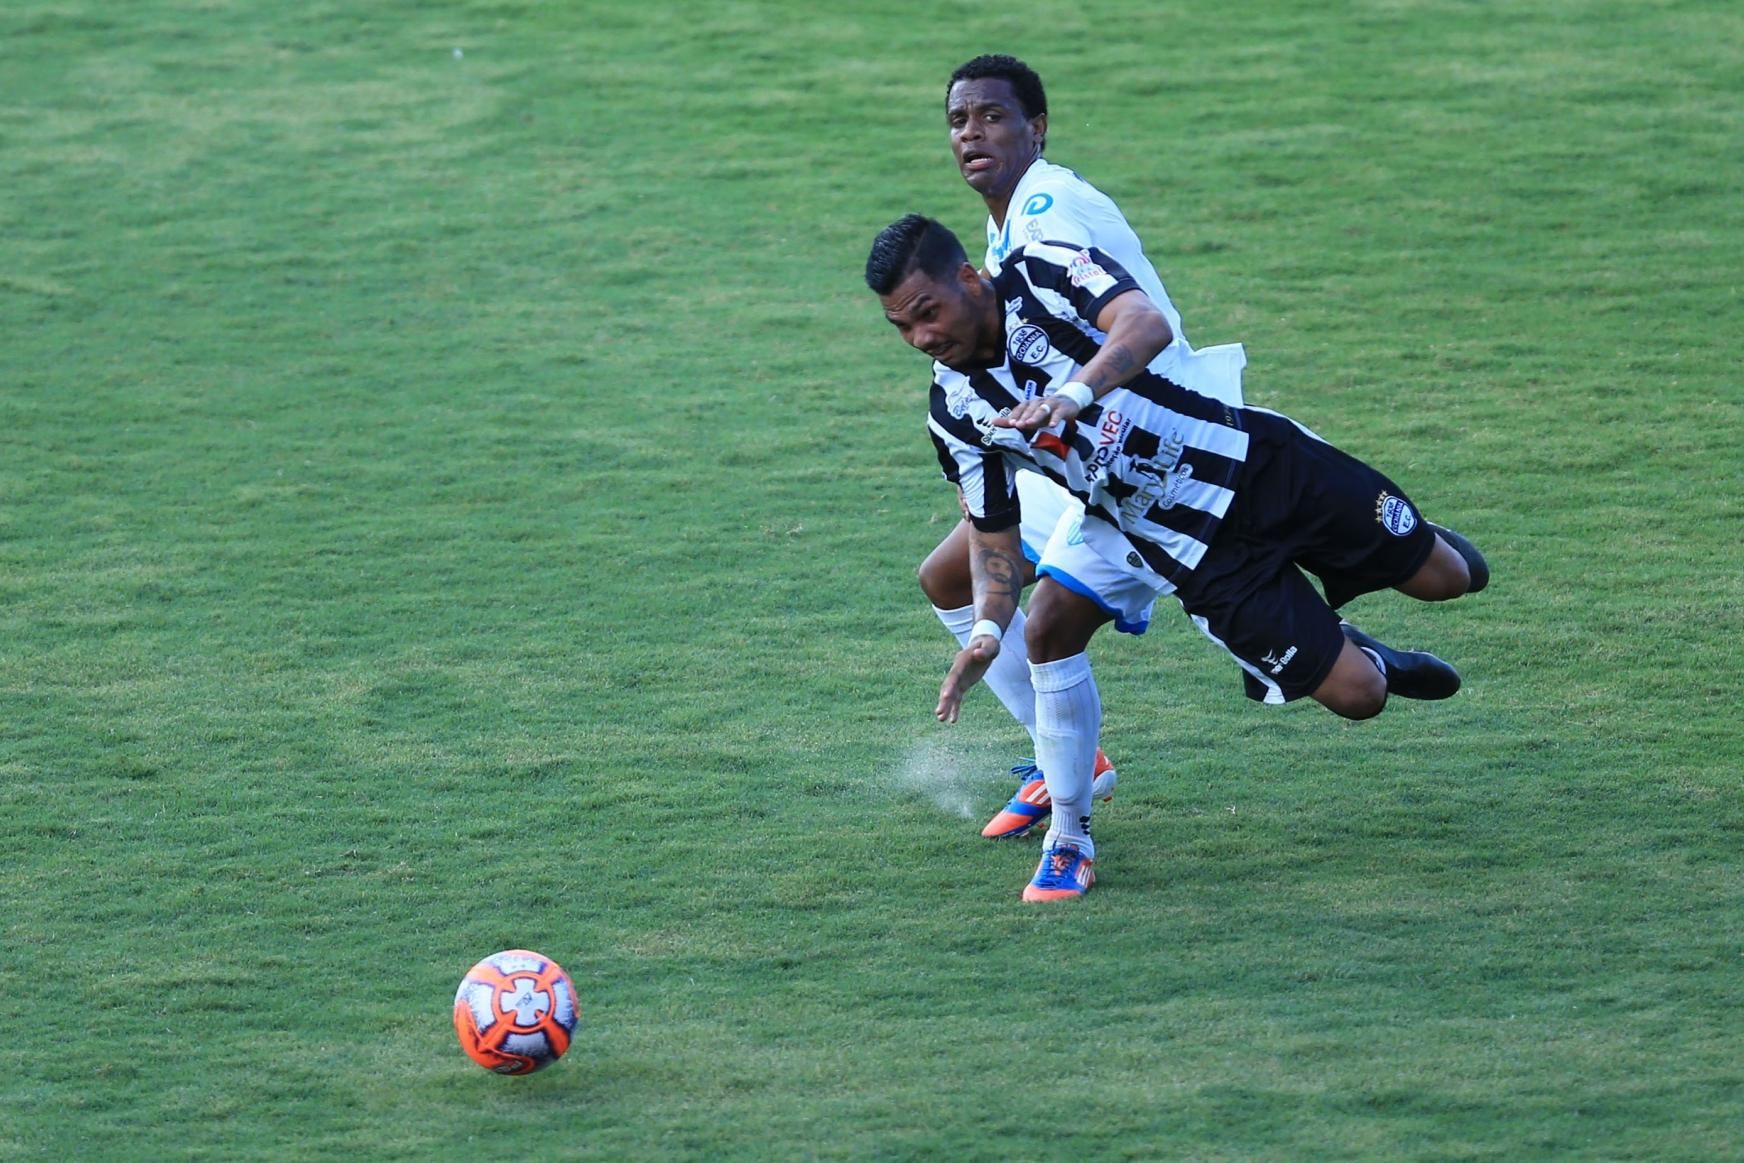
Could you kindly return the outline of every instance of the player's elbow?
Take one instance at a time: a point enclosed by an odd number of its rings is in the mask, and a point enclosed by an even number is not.
[[[1153,349],[1156,354],[1166,349],[1174,340],[1174,333],[1167,319],[1159,309],[1148,301],[1145,305],[1147,309],[1143,321],[1145,329],[1143,336],[1144,347]]]
[[[1135,292],[1118,299],[1119,313],[1109,332],[1111,342],[1117,339],[1139,358],[1139,364],[1147,364],[1172,343],[1174,338],[1173,330],[1166,317],[1152,301],[1141,293]]]

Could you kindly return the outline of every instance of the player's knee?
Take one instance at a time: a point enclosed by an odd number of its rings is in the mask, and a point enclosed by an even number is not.
[[[972,582],[966,577],[965,562],[945,556],[942,545],[926,558],[917,569],[917,579],[923,592],[932,604],[941,609],[958,609],[973,603]]]
[[[1333,708],[1340,716],[1353,721],[1359,721],[1374,718],[1384,710],[1387,700],[1387,690],[1383,680],[1371,688],[1366,688],[1354,693],[1340,705]]]
[[[1045,602],[1032,602],[1025,626],[1025,648],[1031,662],[1052,662],[1079,652],[1069,648],[1062,630],[1060,619],[1052,613]]]
[[[1443,568],[1436,574],[1434,596],[1428,600],[1449,600],[1463,596],[1471,589],[1472,579],[1470,569],[1464,559],[1455,554],[1450,561],[1443,562]]]
[[[1037,663],[1061,660],[1083,652],[1098,628],[1108,620],[1108,616],[1087,599],[1047,579],[1037,587],[1028,610],[1025,630],[1026,648],[1030,660]]]
[[[1355,668],[1341,668],[1326,680],[1314,693],[1313,697],[1325,707],[1344,718],[1357,721],[1369,719],[1379,715],[1386,705],[1388,692],[1385,677],[1373,667]]]

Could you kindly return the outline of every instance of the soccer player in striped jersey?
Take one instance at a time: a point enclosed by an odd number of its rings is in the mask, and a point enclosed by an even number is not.
[[[1013,482],[1019,465],[1043,473],[1083,503],[1082,517],[1059,524],[1042,553],[1024,638],[1035,697],[1037,758],[1055,808],[1039,867],[1022,895],[1027,901],[1081,897],[1094,881],[1090,786],[1102,710],[1084,651],[1101,625],[1142,633],[1157,595],[1173,593],[1194,622],[1240,664],[1250,696],[1272,704],[1308,696],[1348,719],[1378,715],[1389,696],[1447,699],[1460,687],[1458,672],[1431,654],[1395,650],[1342,622],[1335,610],[1358,595],[1391,587],[1423,601],[1447,600],[1483,587],[1488,567],[1468,540],[1425,521],[1395,482],[1278,413],[1229,404],[1184,387],[1146,366],[1174,337],[1166,317],[1113,258],[1098,249],[1035,240],[1015,247],[991,280],[970,264],[956,236],[936,221],[912,214],[881,231],[867,259],[866,280],[905,341],[934,358],[928,425],[946,476],[957,485],[968,519],[976,622],[941,687],[936,715],[954,722],[963,696],[996,659],[1019,593],[1016,578],[1021,502]],[[1321,578],[1324,599],[1301,570]]]
[[[1048,101],[1039,75],[1013,56],[991,54],[977,57],[955,69],[946,87],[946,114],[953,156],[965,181],[982,196],[988,211],[984,270],[996,276],[1015,245],[1044,238],[1098,249],[1115,257],[1163,313],[1171,328],[1172,340],[1150,361],[1150,370],[1232,404],[1241,404],[1240,373],[1246,357],[1238,343],[1196,352],[1188,345],[1178,314],[1135,232],[1112,199],[1072,171],[1042,157],[1047,134]],[[968,547],[969,526],[966,520],[956,525],[920,566],[919,580],[941,622],[963,645],[974,620]],[[1033,564],[1059,517],[1076,513],[1077,505],[1056,485],[1039,476],[1025,475],[1017,481],[1023,492],[1023,577],[1033,582]],[[1033,691],[1021,650],[1025,614],[1019,607],[1007,629],[1012,641],[986,675],[987,685],[1034,738]],[[985,837],[1021,837],[1047,818],[1052,803],[1035,764],[1014,767],[1020,784],[1008,804],[983,827]],[[1096,759],[1097,798],[1107,799],[1117,777],[1113,766],[1099,750]]]

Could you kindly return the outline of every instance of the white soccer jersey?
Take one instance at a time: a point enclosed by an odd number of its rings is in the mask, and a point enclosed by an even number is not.
[[[1111,299],[1138,286],[1133,277],[1103,251],[1043,242],[1023,244],[1011,250],[993,284],[1004,310],[1006,357],[998,367],[958,370],[935,361],[928,424],[945,476],[960,487],[970,519],[981,530],[1010,528],[1021,516],[1015,481],[1019,468],[1037,469],[1084,502],[1084,542],[1110,563],[1122,563],[1161,592],[1173,590],[1200,561],[1231,502],[1249,444],[1240,410],[1146,370],[1085,409],[1077,421],[1028,435],[992,423],[1024,399],[1045,395],[1071,379],[1095,356],[1106,336],[1090,322]]]
[[[999,274],[1010,252],[1028,243],[1045,240],[1074,244],[1080,248],[1095,247],[1115,260],[1162,311],[1174,334],[1174,340],[1148,365],[1151,370],[1185,383],[1187,377],[1170,374],[1190,361],[1191,351],[1179,314],[1138,238],[1114,201],[1072,170],[1038,158],[1023,175],[1011,196],[1003,229],[989,215],[986,226],[988,244],[983,266],[991,276]]]

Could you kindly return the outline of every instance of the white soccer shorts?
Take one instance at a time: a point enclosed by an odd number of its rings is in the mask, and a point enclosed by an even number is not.
[[[1091,600],[1112,617],[1118,631],[1135,635],[1142,634],[1148,629],[1159,590],[1156,585],[1127,566],[1109,561],[1084,542],[1082,532],[1083,510],[1080,503],[1061,517],[1039,558],[1036,572]]]
[[[1041,473],[1021,469],[1015,476],[1021,514],[1020,535],[1024,554],[1033,563],[1039,562],[1045,548],[1062,520],[1070,516],[1082,516],[1082,504],[1066,490]]]

